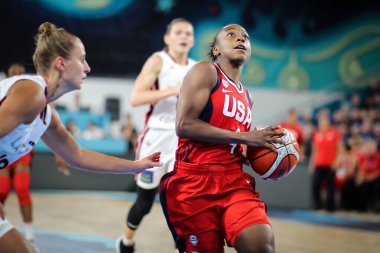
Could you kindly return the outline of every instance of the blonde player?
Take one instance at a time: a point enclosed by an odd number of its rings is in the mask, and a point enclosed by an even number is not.
[[[86,60],[86,54],[84,46],[79,38],[62,28],[58,28],[52,24],[47,22],[40,25],[36,40],[36,47],[33,59],[38,75],[22,75],[9,78],[0,82],[0,170],[32,150],[36,142],[41,138],[53,152],[60,156],[73,167],[93,172],[114,173],[138,173],[148,168],[160,166],[160,151],[138,161],[131,161],[106,155],[80,148],[73,137],[65,128],[56,112],[49,108],[49,104],[68,92],[79,89],[90,70],[89,66]],[[0,204],[0,252],[25,253],[36,253],[33,248],[4,217],[4,210]]]

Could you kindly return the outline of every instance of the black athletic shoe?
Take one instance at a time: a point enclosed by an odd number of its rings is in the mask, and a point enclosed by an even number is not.
[[[115,248],[117,253],[134,253],[134,244],[126,246],[126,244],[125,246],[122,240],[123,237],[121,235],[120,237],[116,239]]]

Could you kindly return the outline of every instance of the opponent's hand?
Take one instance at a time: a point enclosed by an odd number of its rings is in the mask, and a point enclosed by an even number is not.
[[[247,132],[245,132],[246,136],[246,144],[250,146],[263,147],[267,148],[275,152],[277,152],[276,148],[271,145],[270,146],[270,142],[275,143],[284,143],[282,139],[280,138],[285,134],[281,129],[280,131],[279,126],[269,126],[261,129],[255,128],[251,131]]]
[[[160,161],[161,156],[161,152],[156,152],[142,159],[135,161],[136,165],[134,169],[133,169],[136,174],[140,173],[141,172],[146,169],[156,167],[160,167],[164,164]]]
[[[69,165],[60,157],[57,155],[56,154],[55,159],[56,163],[58,172],[61,173],[66,176],[70,176],[71,174]]]
[[[2,204],[0,202],[0,217],[3,221],[5,218],[5,211]]]

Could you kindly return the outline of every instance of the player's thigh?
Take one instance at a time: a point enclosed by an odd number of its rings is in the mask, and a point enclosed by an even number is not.
[[[189,252],[212,253],[219,253],[224,252],[224,239],[220,232],[216,230],[205,231],[201,232],[197,231],[193,233],[183,234],[179,236],[178,245],[179,252]]]
[[[249,227],[256,224],[266,224],[270,225],[270,222],[266,213],[266,207],[264,202],[258,198],[257,192],[246,190],[242,190],[236,192],[234,196],[230,196],[233,202],[230,202],[224,212],[222,221],[226,240],[229,246],[234,246],[236,239],[240,232]]]

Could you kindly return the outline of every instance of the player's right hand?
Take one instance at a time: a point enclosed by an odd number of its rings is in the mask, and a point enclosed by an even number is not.
[[[256,126],[252,131],[246,132],[245,133],[247,138],[245,144],[249,145],[250,146],[265,147],[277,153],[276,148],[269,144],[272,143],[283,143],[283,141],[280,137],[284,135],[283,131],[279,130],[279,126],[269,126],[264,128],[258,129]]]
[[[161,156],[161,152],[156,152],[142,159],[135,161],[136,165],[134,171],[137,174],[145,170],[146,169],[156,167],[160,167],[164,164],[160,161]]]

